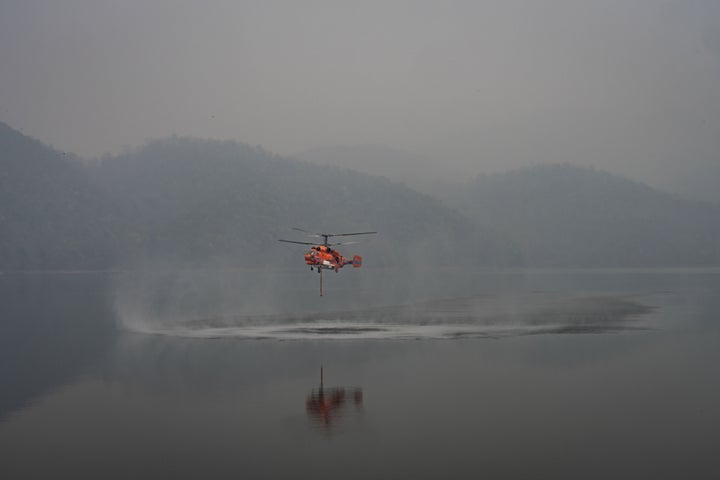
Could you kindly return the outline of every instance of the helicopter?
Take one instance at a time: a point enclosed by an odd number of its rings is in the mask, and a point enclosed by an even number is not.
[[[316,269],[320,275],[320,296],[323,296],[322,285],[322,270],[334,270],[337,274],[338,270],[346,265],[352,265],[354,269],[362,267],[362,257],[359,255],[354,255],[351,259],[344,257],[338,250],[331,248],[340,245],[348,245],[358,243],[356,242],[350,242],[328,243],[331,237],[347,236],[368,235],[378,233],[373,231],[369,232],[338,233],[314,233],[298,228],[293,228],[293,230],[299,231],[311,237],[323,238],[322,244],[282,239],[277,241],[288,243],[307,245],[312,246],[304,255],[305,263],[310,266],[311,271]]]

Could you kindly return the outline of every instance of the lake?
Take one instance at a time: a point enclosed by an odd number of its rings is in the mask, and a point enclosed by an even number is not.
[[[318,297],[318,275],[311,272],[250,270],[226,271],[161,270],[112,273],[3,274],[0,284],[0,478],[414,478],[720,478],[720,269],[475,271],[389,271],[368,269],[325,274],[324,297]]]

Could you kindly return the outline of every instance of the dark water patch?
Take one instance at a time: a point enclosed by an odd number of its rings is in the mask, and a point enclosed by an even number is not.
[[[638,332],[654,330],[654,328],[649,327],[626,325],[568,325],[554,328],[550,328],[544,331],[535,332],[539,334],[545,333],[550,334],[596,334],[611,333],[634,332]]]
[[[373,332],[384,332],[389,330],[385,328],[369,327],[358,327],[349,326],[345,327],[334,327],[300,328],[281,330],[276,331],[279,334],[287,333],[292,334],[301,333],[321,335],[334,334],[359,334]]]
[[[106,276],[92,273],[67,275],[0,275],[0,420],[8,413],[21,407],[35,398],[90,370],[112,345],[115,334],[114,322],[106,301]]]

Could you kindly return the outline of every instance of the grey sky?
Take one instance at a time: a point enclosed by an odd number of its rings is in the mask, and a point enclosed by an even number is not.
[[[720,3],[715,0],[593,0],[379,1],[0,0],[0,120],[59,148],[90,156],[140,144],[147,138],[179,134],[216,138],[235,138],[285,155],[324,145],[382,144],[438,159],[472,175],[540,162],[569,162],[596,166],[680,191],[720,199],[720,109]]]

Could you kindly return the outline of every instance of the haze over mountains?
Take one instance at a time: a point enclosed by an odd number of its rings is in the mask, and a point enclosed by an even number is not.
[[[437,195],[455,186],[465,178],[466,174],[461,170],[454,166],[427,156],[423,156],[381,145],[361,145],[343,146],[339,145],[311,149],[296,154],[290,157],[325,166],[338,166],[378,176],[382,176],[407,185],[422,192]]]
[[[396,266],[408,264],[432,267],[595,266],[599,267],[717,265],[720,261],[720,208],[714,205],[683,199],[617,176],[585,168],[563,165],[528,168],[436,188],[437,199],[380,176],[279,157],[262,149],[235,142],[174,137],[153,141],[125,153],[87,162],[55,150],[0,123],[0,270],[42,269],[133,268],[160,265],[204,267],[301,267],[298,249],[275,241],[279,238],[298,238],[291,226],[320,231],[378,230],[381,234],[366,243],[349,248],[366,256],[366,266]]]
[[[720,209],[716,205],[685,199],[609,173],[570,165],[541,165],[505,173],[479,176],[449,196],[449,201],[477,224],[492,225],[499,232],[518,242],[528,264],[548,266],[600,266],[617,267],[640,266],[702,265],[717,263],[720,258]]]

